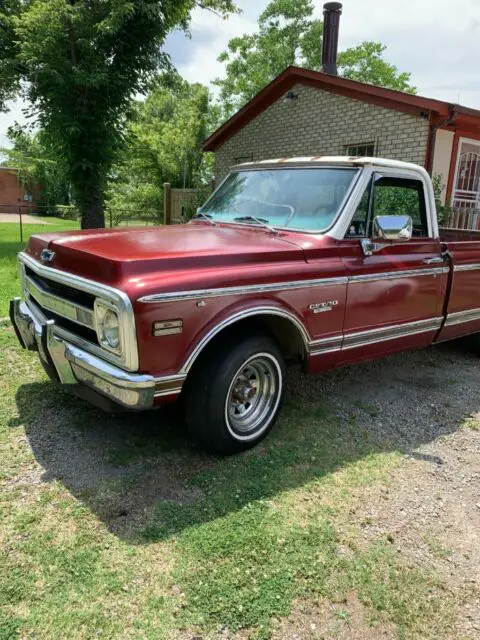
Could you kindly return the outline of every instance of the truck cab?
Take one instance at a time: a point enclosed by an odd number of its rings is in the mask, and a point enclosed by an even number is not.
[[[100,230],[33,236],[19,259],[23,295],[11,302],[11,318],[22,346],[36,350],[50,377],[73,393],[108,410],[143,410],[181,399],[191,433],[209,450],[229,455],[255,445],[270,431],[281,408],[288,364],[297,363],[312,373],[480,331],[480,234],[439,229],[431,179],[423,167],[379,158],[322,157],[272,160],[235,166],[189,224],[155,228]]]

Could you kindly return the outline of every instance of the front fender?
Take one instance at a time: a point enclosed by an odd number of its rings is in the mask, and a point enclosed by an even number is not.
[[[140,365],[142,370],[157,376],[181,374],[186,375],[207,345],[223,330],[245,319],[260,316],[280,317],[290,322],[296,328],[307,352],[311,339],[301,313],[283,300],[273,297],[258,296],[253,299],[228,301],[224,298],[214,298],[206,300],[166,302],[153,305],[137,302],[135,311],[137,323]],[[182,332],[177,334],[153,337],[152,327],[154,322],[182,320]]]

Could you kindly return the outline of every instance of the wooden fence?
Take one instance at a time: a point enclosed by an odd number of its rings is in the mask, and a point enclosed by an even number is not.
[[[195,213],[198,207],[202,205],[213,189],[213,184],[209,187],[201,189],[185,188],[187,189],[172,188],[170,183],[164,183],[164,224],[176,224],[188,222]]]

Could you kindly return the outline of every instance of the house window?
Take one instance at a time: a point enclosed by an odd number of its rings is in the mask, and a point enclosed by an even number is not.
[[[235,158],[234,161],[234,165],[243,164],[243,163],[252,162],[253,160],[253,154],[248,155]]]
[[[348,145],[345,148],[346,155],[350,156],[361,157],[371,157],[375,156],[375,142],[370,142],[366,143],[363,143]]]

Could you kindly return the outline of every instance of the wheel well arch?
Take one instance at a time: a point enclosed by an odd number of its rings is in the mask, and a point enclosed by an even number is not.
[[[191,370],[198,358],[219,340],[249,329],[262,329],[271,335],[277,342],[286,360],[294,360],[303,361],[309,349],[310,338],[307,330],[301,321],[292,313],[282,309],[274,308],[258,308],[253,310],[239,312],[225,319],[204,335],[190,355],[183,366],[181,372],[186,375]]]

